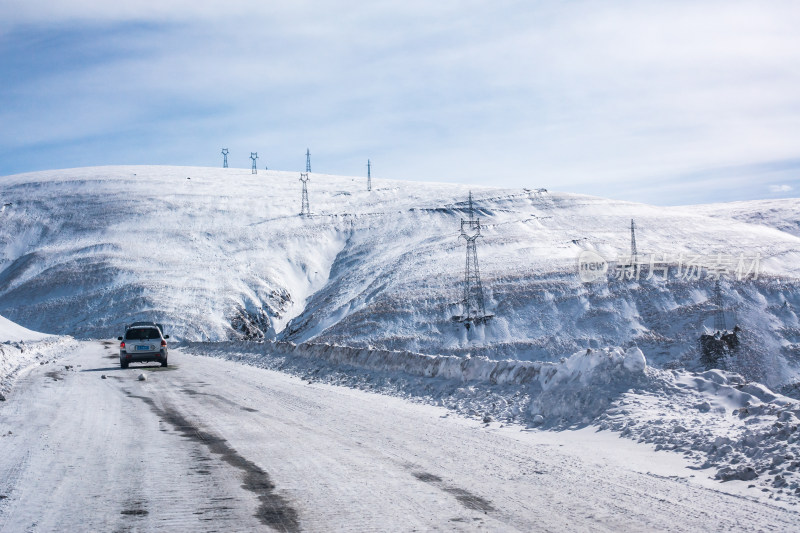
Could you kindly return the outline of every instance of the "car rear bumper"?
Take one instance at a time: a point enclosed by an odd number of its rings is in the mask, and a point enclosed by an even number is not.
[[[120,360],[124,362],[152,362],[154,361],[161,362],[167,359],[168,352],[165,350],[157,352],[120,352]]]

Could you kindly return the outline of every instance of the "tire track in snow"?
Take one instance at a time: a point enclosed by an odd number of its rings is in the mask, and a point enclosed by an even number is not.
[[[438,476],[423,471],[413,472],[414,477],[423,482],[433,485],[454,496],[458,502],[468,509],[487,512],[496,510],[491,502],[464,489],[448,485]]]
[[[287,499],[275,493],[275,486],[267,472],[253,462],[243,457],[222,438],[199,428],[174,409],[158,407],[151,397],[137,395],[125,390],[129,397],[140,399],[150,407],[152,411],[185,437],[204,445],[214,454],[230,465],[242,471],[244,475],[244,481],[241,487],[255,494],[258,498],[260,505],[255,516],[264,524],[277,530],[291,533],[301,531],[297,511],[292,507]]]

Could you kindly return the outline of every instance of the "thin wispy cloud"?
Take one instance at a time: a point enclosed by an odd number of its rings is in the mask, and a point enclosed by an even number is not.
[[[544,187],[661,203],[713,201],[713,195],[744,199],[776,193],[726,170],[793,165],[800,157],[800,37],[792,24],[800,15],[800,5],[789,2],[491,2],[293,2],[285,5],[239,1],[137,2],[124,6],[94,1],[33,1],[13,7],[0,2],[0,74],[6,82],[0,88],[0,174],[79,165],[130,163],[219,165],[219,148],[230,147],[232,165],[247,167],[249,152],[258,150],[271,169],[300,169],[308,146],[320,172],[360,174],[368,156],[383,177]]]

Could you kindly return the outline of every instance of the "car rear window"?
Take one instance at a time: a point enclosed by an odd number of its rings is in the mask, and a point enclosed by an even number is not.
[[[139,340],[160,338],[160,335],[157,329],[153,328],[136,328],[134,329],[129,329],[126,333],[126,340]]]

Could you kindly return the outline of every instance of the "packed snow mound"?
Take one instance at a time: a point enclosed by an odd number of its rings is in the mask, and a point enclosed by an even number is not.
[[[298,173],[186,167],[101,167],[22,174],[3,178],[6,205],[0,216],[0,313],[33,330],[87,337],[116,337],[125,323],[143,319],[164,323],[173,339],[197,341],[258,338],[439,354],[550,362],[561,354],[609,346],[640,346],[648,355],[648,364],[657,367],[696,367],[699,359],[698,339],[714,321],[714,280],[676,277],[583,282],[578,275],[577,257],[588,249],[612,260],[630,255],[630,219],[636,219],[638,251],[644,257],[715,257],[719,254],[761,258],[758,280],[722,282],[729,322],[744,326],[752,351],[737,370],[771,385],[794,382],[800,357],[800,238],[756,218],[741,220],[697,209],[661,207],[532,189],[514,189],[373,179],[373,191],[367,191],[365,178],[311,174],[309,193],[312,216],[299,217],[301,190]],[[487,324],[468,329],[451,318],[465,313],[461,305],[465,246],[459,235],[460,220],[468,216],[467,195],[471,189],[483,232],[477,249],[488,312],[496,315]]]
[[[540,377],[541,390],[531,404],[531,415],[542,415],[543,422],[549,420],[558,423],[565,421],[576,421],[587,423],[606,409],[610,402],[623,391],[628,390],[646,379],[646,360],[641,350],[637,346],[624,351],[619,347],[600,350],[588,350],[576,353],[547,369]]]

